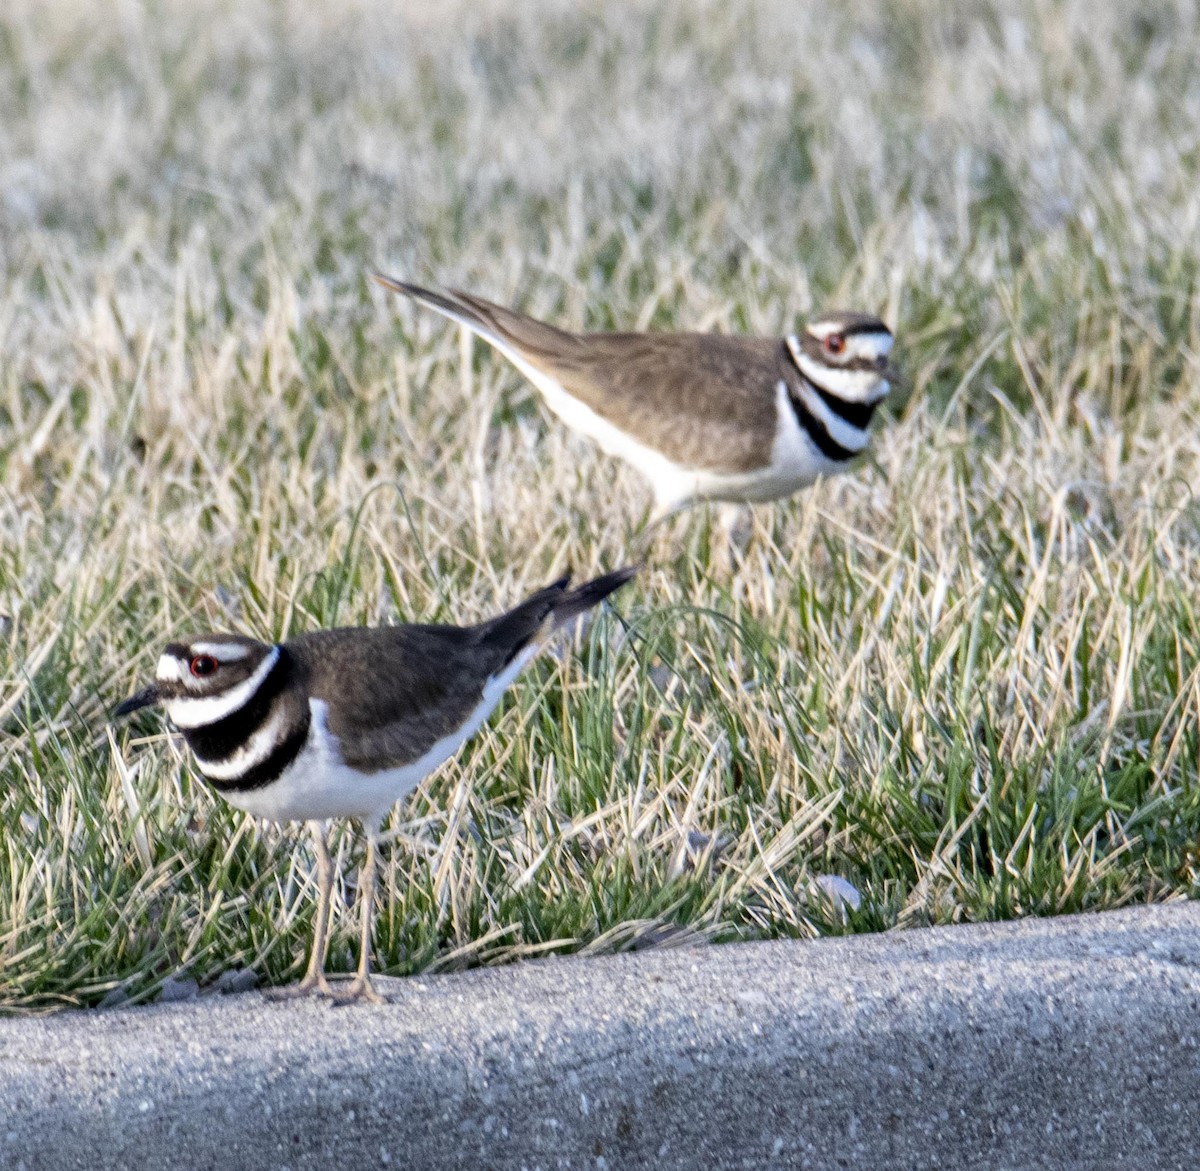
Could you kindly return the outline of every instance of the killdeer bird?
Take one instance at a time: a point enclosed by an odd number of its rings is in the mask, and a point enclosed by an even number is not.
[[[538,388],[550,409],[571,427],[594,439],[607,452],[628,461],[650,481],[656,497],[655,521],[703,499],[738,504],[783,498],[823,476],[843,469],[868,445],[870,421],[895,375],[888,361],[894,338],[881,319],[865,313],[828,313],[811,320],[801,332],[776,339],[693,333],[572,333],[460,291],[435,291],[373,272],[373,279],[389,290],[403,293],[471,330],[501,352]]]
[[[480,728],[513,680],[538,651],[550,633],[584,613],[633,577],[635,570],[626,567],[572,589],[566,577],[541,590],[507,613],[475,626],[403,625],[318,631],[273,645],[235,634],[206,634],[169,644],[158,660],[154,683],[117,706],[117,717],[159,703],[192,750],[200,773],[231,805],[265,819],[312,821],[316,846],[319,899],[312,951],[305,977],[282,995],[316,992],[336,997],[323,969],[334,874],[326,839],[328,818],[359,818],[366,834],[366,854],[360,881],[361,945],[357,976],[340,999],[380,1000],[370,981],[370,948],[378,834],[387,810],[450,757]]]

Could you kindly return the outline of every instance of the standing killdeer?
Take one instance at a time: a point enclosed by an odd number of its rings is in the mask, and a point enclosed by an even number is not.
[[[867,446],[871,416],[889,389],[892,334],[878,317],[861,313],[828,313],[809,322],[802,332],[779,339],[692,333],[571,333],[460,291],[434,291],[374,273],[373,278],[385,288],[405,294],[473,331],[505,355],[541,392],[548,406],[571,427],[593,438],[604,450],[629,462],[651,481],[656,498],[656,519],[701,500],[747,503],[784,498],[822,475],[840,471]]]
[[[287,995],[316,991],[334,996],[323,970],[334,872],[326,840],[328,818],[360,818],[368,846],[359,886],[362,909],[360,966],[344,998],[379,1001],[368,976],[378,833],[389,808],[450,757],[483,724],[515,677],[539,650],[548,635],[592,607],[633,577],[635,570],[626,567],[570,590],[567,577],[537,592],[508,613],[474,626],[405,625],[316,631],[276,645],[233,634],[208,634],[168,645],[158,661],[155,682],[117,707],[117,716],[159,703],[190,746],[201,774],[231,805],[274,821],[303,820],[313,822],[318,868],[319,900],[312,952],[306,975]]]

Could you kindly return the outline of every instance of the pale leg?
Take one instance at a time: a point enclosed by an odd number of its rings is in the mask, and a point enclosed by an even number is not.
[[[753,524],[753,515],[749,505],[742,503],[724,502],[719,505],[719,526],[723,534],[728,554],[731,554],[740,562],[748,546]]]
[[[306,995],[314,991],[327,996],[333,996],[334,992],[327,980],[324,969],[331,909],[333,880],[333,865],[327,842],[328,825],[324,821],[313,821],[309,823],[313,833],[317,867],[318,889],[318,902],[311,953],[306,974],[298,984],[288,987],[272,990],[271,996],[282,999]]]
[[[378,821],[363,822],[366,839],[366,854],[359,881],[359,897],[361,905],[361,934],[359,963],[356,977],[343,994],[345,1000],[364,1000],[370,1003],[384,1003],[384,999],[375,990],[370,979],[370,952],[374,910],[374,898],[376,881],[378,837],[380,826]]]

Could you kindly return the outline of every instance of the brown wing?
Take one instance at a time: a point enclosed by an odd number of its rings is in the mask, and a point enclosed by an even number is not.
[[[513,351],[560,383],[566,391],[607,421],[685,467],[726,472],[749,471],[769,460],[777,423],[775,401],[777,383],[789,368],[782,340],[688,333],[571,333],[459,290],[435,291],[375,274],[383,286],[404,293],[468,327],[502,349]]]
[[[483,337],[511,347],[562,385],[563,389],[608,421],[685,467],[729,472],[748,471],[768,461],[777,428],[776,388],[787,367],[782,340],[693,333],[569,333],[457,290],[451,295],[461,308],[470,310]]]
[[[414,625],[374,628],[347,628],[313,632],[286,644],[312,697],[328,701],[336,695],[341,702],[328,708],[329,729],[339,739],[345,763],[365,771],[401,766],[418,759],[440,739],[457,731],[479,705],[486,682],[504,669],[522,649],[552,625],[557,626],[588,609],[632,577],[633,571],[625,568],[570,590],[566,578],[545,587],[510,611],[472,627]]]
[[[400,626],[385,628],[355,628],[313,632],[288,643],[288,649],[306,668],[310,694],[317,699],[340,699],[328,712],[328,728],[339,740],[345,763],[364,771],[401,766],[419,758],[440,739],[459,729],[479,702],[487,679],[502,667],[503,657],[495,648],[477,646],[473,629],[448,626]]]

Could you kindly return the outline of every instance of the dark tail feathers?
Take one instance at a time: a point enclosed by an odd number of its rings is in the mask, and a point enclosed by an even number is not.
[[[556,628],[560,627],[593,607],[636,576],[637,567],[628,566],[603,575],[585,583],[572,590],[567,589],[569,577],[562,579],[559,599],[551,606]]]
[[[554,629],[558,629],[592,608],[636,575],[637,567],[626,567],[593,579],[574,589],[569,588],[570,574],[538,591],[512,610],[482,625],[480,629],[481,641],[506,650],[505,662],[509,661],[543,630],[547,619],[552,618]]]

